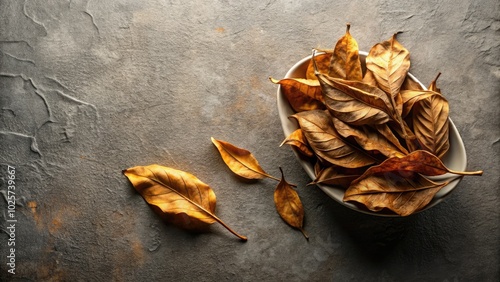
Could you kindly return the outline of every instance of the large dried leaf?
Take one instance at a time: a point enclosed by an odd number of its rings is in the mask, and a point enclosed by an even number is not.
[[[412,174],[409,176],[391,173],[371,175],[370,176],[352,184],[346,191],[344,195],[344,201],[354,201],[362,204],[372,211],[378,212],[385,208],[390,210],[401,216],[407,216],[412,214],[426,206],[440,189],[448,184],[448,182],[442,183],[437,183],[430,180],[419,174]]]
[[[308,144],[307,140],[303,134],[301,129],[299,128],[293,132],[284,140],[280,146],[280,147],[285,144],[292,146],[297,149],[300,153],[308,157],[313,157],[314,155],[313,151],[310,148]]]
[[[366,166],[375,163],[375,160],[365,152],[348,143],[335,131],[330,115],[324,111],[316,110],[314,111],[310,111],[298,113],[292,116],[297,120],[302,131],[312,149],[319,158],[332,164],[350,168],[354,168]]]
[[[274,179],[279,180],[265,172],[251,152],[245,149],[236,146],[228,142],[216,139],[211,136],[211,140],[218,150],[223,160],[230,169],[236,174],[244,178],[249,179],[262,179],[266,177]]]
[[[154,207],[154,210],[162,216],[169,222],[180,227],[192,230],[198,230],[203,229],[214,222],[218,222],[243,241],[247,238],[238,234],[231,229],[215,215],[216,197],[212,189],[193,175],[189,173],[171,168],[158,165],[150,165],[148,166],[137,166],[124,170],[123,173],[130,181],[139,194],[140,193],[147,203]]]
[[[410,68],[410,53],[396,40],[396,33],[391,38],[391,39],[377,44],[372,47],[366,59],[366,65],[368,69],[372,71],[379,87],[393,98],[397,96]]]
[[[325,76],[318,73],[318,78],[321,84],[326,106],[334,116],[347,123],[356,125],[371,124],[383,124],[394,118],[394,111],[386,94],[380,89],[361,82],[344,80]]]
[[[293,78],[289,78],[278,80],[271,78],[270,79],[272,82],[281,86],[281,90],[290,104],[291,107],[297,112],[318,109],[323,109],[325,108],[322,95],[320,86],[318,80],[309,79]]]
[[[361,64],[359,57],[359,52],[358,45],[356,41],[351,35],[349,31],[350,27],[350,24],[347,24],[346,34],[338,40],[334,49],[330,64],[328,75],[334,77],[349,80],[361,81],[363,78]]]
[[[281,180],[278,184],[274,192],[274,200],[277,211],[281,217],[285,222],[291,226],[300,230],[307,240],[308,236],[303,228],[304,209],[298,194],[285,179],[283,173],[282,169],[280,167],[281,175],[282,175]]]
[[[336,118],[333,118],[333,122],[336,130],[342,137],[346,138],[353,137],[356,141],[358,145],[367,151],[377,151],[381,153],[387,157],[399,156],[399,157],[403,156],[408,152],[405,153],[389,141],[382,135],[371,127],[366,125],[360,126],[356,126],[350,125]]]

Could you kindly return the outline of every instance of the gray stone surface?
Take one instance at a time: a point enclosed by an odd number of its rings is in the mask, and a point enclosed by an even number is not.
[[[377,0],[373,1],[142,1],[123,0],[103,1],[66,1],[0,0],[0,189],[7,200],[7,165],[16,167],[16,275],[7,274],[8,238],[7,201],[1,200],[0,281],[20,281],[500,281],[499,207],[500,13],[498,0],[418,1]],[[427,84],[441,71],[439,86],[450,102],[451,116],[462,136],[468,153],[468,169],[485,171],[482,177],[466,177],[445,201],[427,211],[405,218],[380,218],[357,213],[336,203],[315,186],[305,186],[310,181],[289,148],[278,148],[283,137],[276,107],[276,88],[267,77],[281,78],[292,65],[316,47],[330,48],[344,32],[346,21],[352,24],[351,32],[363,50],[401,30],[399,40],[412,52],[411,72]],[[248,236],[248,243],[240,242],[219,225],[213,225],[208,233],[193,234],[162,223],[120,172],[131,166],[154,163],[192,172],[214,189],[218,199],[217,214],[237,231]],[[305,206],[305,228],[311,236],[309,242],[280,219],[273,204],[274,180],[244,182],[231,174],[210,142],[211,135],[251,150],[268,172],[279,177],[278,166],[282,166],[289,182],[294,182]]]

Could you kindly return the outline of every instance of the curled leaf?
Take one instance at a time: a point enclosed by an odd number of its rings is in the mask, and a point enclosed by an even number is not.
[[[318,73],[318,79],[321,84],[326,106],[333,115],[344,122],[357,125],[370,124],[383,124],[394,118],[394,110],[391,105],[391,103],[386,94],[378,88],[361,82],[344,80],[325,76]]]
[[[230,169],[236,174],[244,178],[249,179],[262,179],[266,177],[279,181],[280,180],[268,174],[263,170],[258,162],[251,152],[245,149],[239,148],[228,142],[216,139],[211,136],[211,140],[218,150],[223,160]]]
[[[350,24],[347,24],[346,34],[338,40],[334,49],[330,64],[328,75],[334,77],[349,80],[361,81],[363,77],[362,72],[361,63],[359,57],[359,52],[358,45],[356,41],[351,35],[349,31],[350,29]]]
[[[299,152],[308,157],[310,157],[314,156],[314,154],[310,148],[308,144],[307,140],[304,136],[301,129],[299,128],[293,132],[284,140],[280,146],[280,147],[285,144],[295,147]]]
[[[308,79],[293,78],[289,78],[278,80],[270,78],[271,82],[281,85],[282,92],[285,96],[293,109],[297,112],[318,109],[324,109],[323,98],[318,80]]]
[[[366,166],[377,162],[369,154],[348,143],[335,131],[330,115],[324,111],[316,110],[314,111],[310,111],[298,113],[291,117],[294,118],[298,121],[300,127],[309,144],[317,156],[323,160],[333,164],[350,168],[356,168]]]
[[[306,78],[308,79],[312,79],[316,80],[318,79],[315,73],[315,65],[321,73],[328,73],[329,71],[332,56],[333,52],[331,50],[320,54],[315,55],[311,60],[308,65],[306,72]]]
[[[291,226],[300,230],[306,239],[308,239],[308,234],[303,230],[304,209],[298,194],[285,179],[283,173],[282,169],[280,168],[281,173],[282,177],[276,188],[274,192],[274,200],[276,207],[277,211],[281,217],[285,222]]]
[[[215,215],[216,197],[212,189],[193,175],[189,173],[171,168],[158,165],[151,165],[147,166],[137,166],[124,170],[123,173],[129,180],[136,190],[144,199],[149,204],[154,207],[154,210],[162,216],[169,222],[179,227],[191,230],[200,230],[205,228],[209,225],[218,222],[240,239],[246,241],[246,237],[239,234],[234,231]]]
[[[399,157],[406,155],[400,149],[390,142],[382,135],[377,131],[370,127],[366,125],[362,126],[356,126],[350,125],[334,117],[333,121],[335,128],[340,135],[345,138],[353,137],[359,145],[362,148],[367,151],[377,151],[388,157],[397,156],[401,156]]]

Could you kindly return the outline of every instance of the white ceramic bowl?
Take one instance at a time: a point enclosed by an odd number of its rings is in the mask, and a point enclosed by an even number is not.
[[[457,171],[465,171],[466,167],[466,152],[463,142],[455,125],[450,118],[450,135],[449,137],[450,147],[443,159],[444,164],[450,169]],[[289,135],[295,130],[299,128],[297,122],[293,119],[288,118],[295,113],[281,90],[279,85],[277,92],[277,106],[280,119],[285,136]],[[357,206],[351,203],[343,201],[344,190],[338,187],[320,184],[316,185],[329,196],[338,202],[342,205],[362,213],[373,215],[389,217],[399,217],[399,215],[383,211],[377,212],[373,212],[366,209],[361,209]],[[436,181],[442,181],[447,179],[456,178],[438,192],[427,206],[420,211],[426,210],[442,201],[457,185],[461,179],[450,174],[447,174],[431,178]],[[308,56],[299,61],[286,73],[285,78],[305,78],[307,68],[312,56]],[[299,153],[294,150],[297,159],[311,179],[315,180],[314,168],[314,164],[307,161],[300,157]],[[361,51],[359,53],[362,66],[365,69],[365,59],[368,53]],[[424,89],[428,89],[422,83],[411,74],[408,75],[421,85]]]

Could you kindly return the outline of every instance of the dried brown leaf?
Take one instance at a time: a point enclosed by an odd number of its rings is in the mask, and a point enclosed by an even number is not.
[[[324,111],[317,110],[298,113],[292,116],[294,118],[298,121],[300,127],[310,146],[319,158],[332,164],[350,168],[354,168],[366,166],[377,162],[371,156],[362,150],[346,142],[335,130],[330,115]]]
[[[399,174],[403,176],[411,176],[414,174],[421,174],[427,176],[435,176],[442,175],[446,173],[451,173],[459,175],[480,175],[484,172],[480,171],[466,172],[452,170],[446,167],[438,157],[429,152],[422,150],[417,150],[403,157],[393,157],[389,158],[380,164],[372,166],[366,170],[366,172],[358,179],[354,182],[357,182],[372,175],[383,173],[390,173]]]
[[[282,94],[283,93],[293,109],[297,112],[318,109],[324,109],[325,107],[323,102],[323,98],[318,80],[314,79],[289,78],[278,80],[270,78],[271,82],[281,85]]]
[[[306,79],[312,79],[317,80],[317,78],[315,72],[314,65],[316,65],[319,71],[323,73],[328,73],[333,52],[330,50],[331,51],[326,51],[323,53],[315,55],[311,60],[308,65],[306,72]]]
[[[377,44],[372,47],[366,59],[366,68],[372,71],[379,87],[393,98],[398,95],[401,87],[406,78],[410,65],[410,54],[407,49],[402,46],[396,39],[396,33],[388,40]]]
[[[371,127],[367,125],[359,126],[350,125],[334,117],[333,118],[333,123],[337,131],[342,137],[346,138],[353,137],[356,141],[358,145],[367,151],[377,151],[381,153],[387,157],[399,156],[400,157],[406,155],[400,149],[390,142],[382,135]]]
[[[223,160],[230,169],[236,174],[244,178],[249,179],[262,179],[266,177],[274,179],[278,181],[280,180],[266,173],[262,168],[256,159],[251,152],[245,149],[236,146],[228,142],[216,139],[211,137],[212,142],[217,148]]]
[[[193,175],[189,173],[171,168],[158,165],[151,165],[147,166],[137,166],[124,170],[123,173],[129,180],[137,191],[144,199],[149,204],[154,207],[154,210],[171,223],[180,227],[191,230],[200,230],[205,228],[209,225],[218,222],[235,235],[242,240],[247,240],[247,238],[235,232],[230,228],[215,215],[216,197],[212,189]]]
[[[274,200],[276,207],[277,211],[281,217],[285,222],[291,226],[300,230],[306,239],[308,239],[308,234],[303,230],[304,209],[301,201],[298,194],[285,179],[283,173],[282,169],[280,167],[281,175],[282,175],[281,180],[278,184],[274,192]]]
[[[358,182],[354,182],[346,191],[344,195],[344,201],[354,201],[362,204],[372,211],[378,212],[385,208],[390,210],[401,216],[407,216],[412,214],[426,206],[440,189],[448,184],[448,182],[438,183],[432,181],[419,174],[413,174],[406,176],[394,173],[385,173],[383,174],[371,175]]]
[[[380,89],[361,82],[344,80],[325,76],[321,74],[317,74],[321,85],[326,105],[332,115],[347,123],[356,125],[371,124],[383,124],[394,118],[394,111],[386,94]]]
[[[336,44],[331,58],[329,70],[328,75],[332,77],[344,79],[349,80],[361,81],[363,78],[361,64],[359,57],[359,52],[358,45],[355,39],[351,36],[350,31],[350,24],[347,24],[346,32],[345,35],[340,38]]]
[[[308,144],[307,140],[303,134],[301,129],[299,128],[293,132],[284,140],[280,146],[280,147],[284,145],[285,144],[295,147],[300,153],[308,157],[313,157],[314,155],[313,151],[310,148]]]

